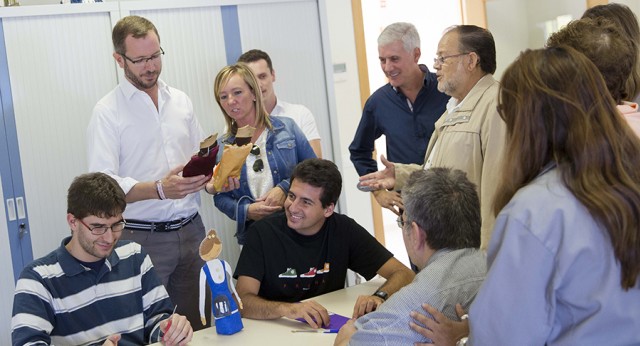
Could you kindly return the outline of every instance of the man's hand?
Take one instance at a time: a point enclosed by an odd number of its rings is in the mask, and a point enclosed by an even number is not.
[[[267,206],[277,206],[282,207],[286,198],[286,195],[283,189],[277,186],[275,186],[263,196],[258,200],[263,200]]]
[[[163,344],[169,346],[177,345],[184,346],[193,338],[193,330],[189,322],[184,315],[172,314],[169,318],[160,322],[160,327],[164,334],[162,341]]]
[[[297,303],[290,303],[285,305],[283,313],[284,316],[291,319],[303,318],[312,328],[317,329],[330,324],[330,319],[327,309],[315,301],[310,300]]]
[[[384,155],[381,155],[381,161],[386,168],[380,171],[371,173],[364,175],[359,178],[360,184],[363,186],[369,186],[376,190],[380,190],[385,189],[392,190],[395,185],[395,168],[394,163],[387,160]]]
[[[360,295],[357,300],[354,307],[352,318],[355,319],[377,309],[377,307],[384,303],[383,299],[379,297],[371,295]]]
[[[121,335],[119,334],[113,334],[108,337],[102,345],[103,346],[117,346],[118,342],[121,338]]]
[[[432,340],[432,343],[415,343],[416,346],[423,345],[450,346],[455,346],[456,342],[465,336],[469,336],[469,327],[468,320],[464,319],[460,322],[450,320],[438,310],[427,304],[421,305],[425,311],[433,316],[432,319],[423,314],[413,311],[409,315],[419,323],[410,322],[410,328],[423,336]],[[464,313],[461,304],[456,304],[456,312],[459,317],[463,317]]]
[[[400,193],[393,191],[381,190],[377,190],[372,192],[377,201],[380,206],[388,209],[398,216],[400,216],[401,212],[404,208],[403,202]]]
[[[353,335],[357,330],[354,323],[356,319],[349,319],[341,328],[334,342],[334,346],[344,346],[348,344]]]
[[[211,176],[200,175],[186,178],[178,175],[183,169],[185,165],[181,165],[170,171],[162,180],[162,189],[166,198],[169,199],[181,199],[190,194],[198,191],[204,188]]]
[[[240,186],[239,178],[237,177],[228,177],[228,182],[224,184],[221,190],[220,191],[216,191],[214,186],[213,179],[212,177],[206,184],[205,188],[205,192],[214,195],[218,193],[222,193],[234,190],[239,188]]]
[[[271,206],[267,205],[265,201],[256,201],[258,202],[251,203],[248,208],[247,214],[247,218],[253,220],[259,220],[275,212],[282,210],[282,206]]]

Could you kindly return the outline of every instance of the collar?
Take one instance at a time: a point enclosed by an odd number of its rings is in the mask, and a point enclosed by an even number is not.
[[[277,114],[277,111],[284,111],[284,106],[283,101],[276,97],[276,103],[271,113],[272,114]]]
[[[552,161],[548,163],[541,169],[541,170],[536,177],[537,178],[547,173],[556,168],[557,165],[556,161]]]
[[[439,258],[453,251],[454,250],[452,250],[448,248],[444,248],[444,249],[437,250],[429,259],[426,264],[425,268],[434,262]]]
[[[617,105],[617,109],[618,109],[620,113],[625,114],[636,113],[640,110],[637,109],[639,108],[637,103],[626,101],[622,101],[621,105]]]
[[[430,71],[427,66],[423,64],[418,65],[423,75],[423,84],[422,88],[427,87],[430,85],[428,84],[432,82],[429,78]],[[401,91],[395,87],[393,85],[392,88],[396,93],[396,94],[400,94],[403,95]]]
[[[140,93],[144,93],[146,96],[146,93],[136,87],[125,77],[120,83],[120,87],[123,93],[127,99],[131,99],[135,94]],[[165,82],[159,78],[157,82],[158,86],[158,92],[161,93],[168,98],[170,95],[170,90]]]
[[[456,110],[463,111],[471,112],[482,98],[486,90],[498,82],[494,79],[492,74],[486,74],[480,79],[479,79],[463,100],[459,101],[451,97],[447,106],[448,111],[451,104],[451,108],[450,113]]]
[[[62,240],[61,245],[56,251],[56,256],[60,264],[60,265],[66,276],[73,276],[86,272],[87,268],[80,264],[68,251],[65,246],[69,243],[72,237],[68,236]],[[116,251],[117,245],[110,255],[105,261],[105,263],[109,270],[119,262],[119,257]]]

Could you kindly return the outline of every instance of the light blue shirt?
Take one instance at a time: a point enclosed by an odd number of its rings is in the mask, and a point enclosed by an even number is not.
[[[431,341],[410,329],[409,324],[411,320],[410,311],[423,311],[421,304],[428,303],[444,313],[448,318],[458,320],[455,310],[455,305],[460,302],[466,310],[470,305],[484,279],[486,271],[486,258],[481,250],[468,248],[450,251],[446,249],[440,250],[431,257],[426,267],[417,274],[414,281],[394,294],[375,311],[367,314],[357,319],[355,324],[357,331],[351,338],[349,345],[411,345],[415,342],[429,342]]]
[[[488,251],[488,270],[487,277],[470,310],[470,343],[477,345],[640,345],[640,290],[637,286],[627,291],[622,290],[620,265],[615,257],[607,231],[595,221],[589,212],[564,185],[558,169],[551,169],[518,191],[498,216]]]

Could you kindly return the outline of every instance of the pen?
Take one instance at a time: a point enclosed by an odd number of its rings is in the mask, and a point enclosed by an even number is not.
[[[172,323],[172,319],[171,318],[175,312],[177,308],[177,305],[175,305],[175,306],[172,313],[169,318],[169,320],[165,329],[163,333],[163,341],[164,339],[164,335],[168,332],[170,328]]]
[[[292,333],[338,333],[339,331],[339,329],[302,329],[298,330],[291,330]]]

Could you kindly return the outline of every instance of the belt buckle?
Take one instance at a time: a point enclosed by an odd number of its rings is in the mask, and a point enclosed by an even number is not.
[[[166,224],[164,223],[152,223],[151,227],[151,231],[154,232],[166,232]]]

